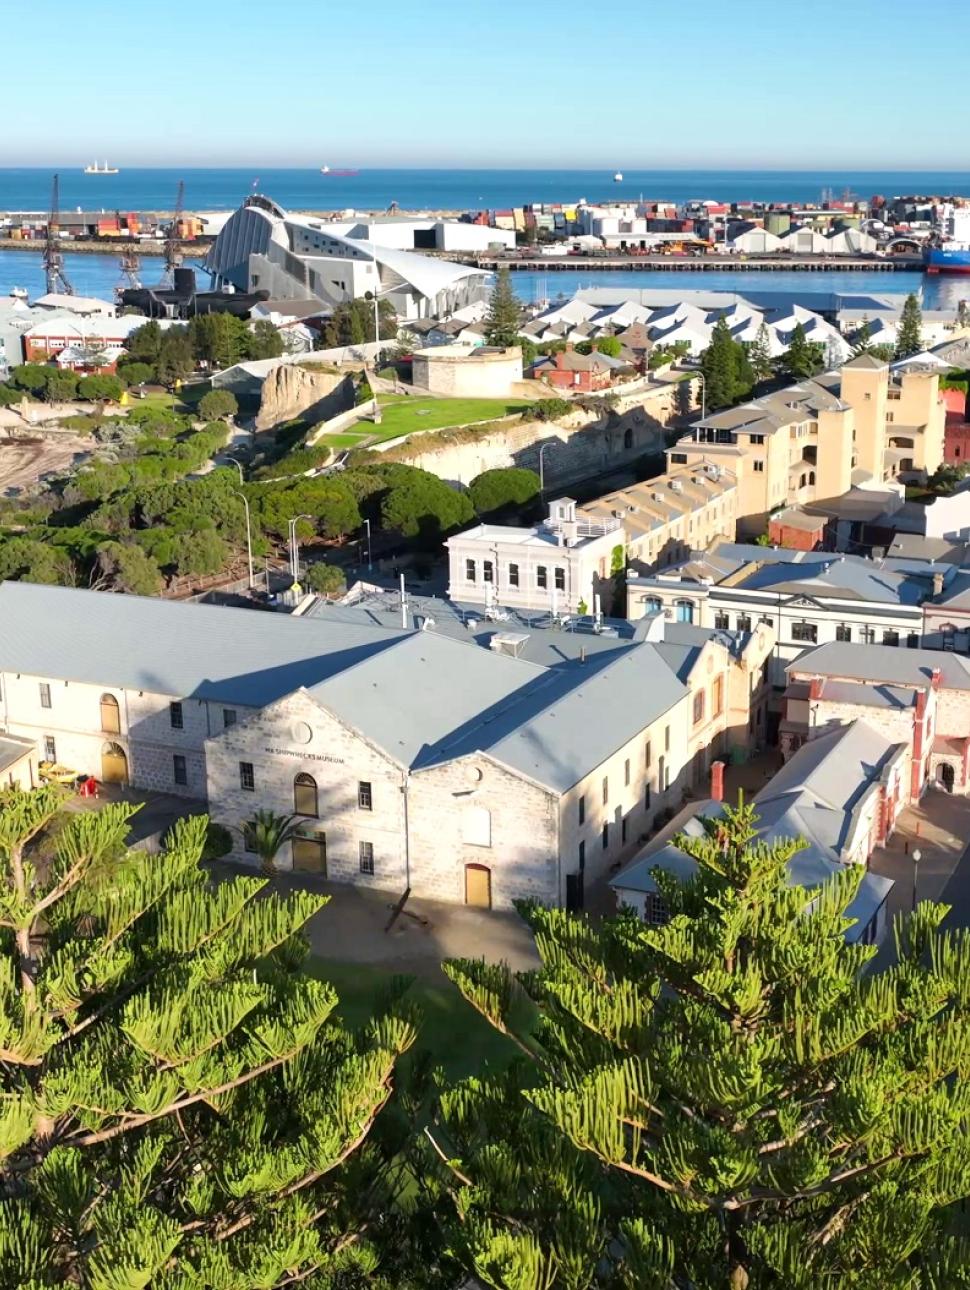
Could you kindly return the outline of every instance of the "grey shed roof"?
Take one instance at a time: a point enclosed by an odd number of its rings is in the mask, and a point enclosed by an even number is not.
[[[929,686],[933,669],[941,670],[943,688],[970,690],[970,660],[952,652],[918,649],[903,649],[892,646],[853,644],[845,642],[828,642],[801,656],[786,669],[789,673],[837,677],[854,680],[923,687]]]
[[[5,772],[12,767],[36,750],[36,741],[4,733],[0,737],[0,772]]]
[[[315,684],[394,644],[404,633],[318,620],[308,622],[287,615],[6,581],[0,585],[0,670],[94,684],[139,689],[176,698],[204,698],[260,707],[301,687]]]

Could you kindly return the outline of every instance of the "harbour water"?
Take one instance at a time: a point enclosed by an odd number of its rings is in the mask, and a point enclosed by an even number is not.
[[[324,175],[317,169],[240,168],[144,169],[121,167],[118,175],[87,175],[79,165],[42,168],[0,168],[0,210],[47,211],[53,170],[59,168],[61,205],[64,209],[171,210],[180,180],[184,179],[186,209],[197,211],[233,209],[254,189],[270,195],[283,206],[295,210],[385,210],[394,201],[402,209],[462,210],[516,206],[526,203],[658,199],[679,202],[695,199],[818,202],[825,188],[839,198],[846,189],[859,197],[916,193],[944,195],[970,194],[970,171],[827,171],[623,170],[623,182],[615,183],[609,170],[476,169],[472,170],[366,169],[348,176]],[[333,158],[320,158],[335,168],[346,163]]]
[[[520,298],[528,302],[572,295],[582,287],[600,286],[627,291],[635,298],[638,292],[654,290],[674,291],[713,290],[733,292],[755,291],[762,292],[873,295],[921,294],[922,308],[955,310],[961,299],[970,298],[970,281],[962,277],[926,276],[919,272],[822,271],[818,272],[731,270],[713,268],[686,272],[658,270],[586,270],[514,273],[511,281]],[[122,279],[118,254],[65,254],[66,273],[76,293],[110,299]],[[37,251],[0,250],[0,298],[16,288],[26,289],[32,299],[45,291],[42,257]],[[145,257],[142,263],[144,284],[151,285],[159,280],[163,266],[162,257]],[[207,277],[200,273],[200,285],[207,285]]]

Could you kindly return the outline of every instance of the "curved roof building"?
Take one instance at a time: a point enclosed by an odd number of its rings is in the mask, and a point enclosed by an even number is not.
[[[331,307],[374,291],[393,305],[401,320],[446,315],[486,295],[488,275],[480,270],[351,236],[346,225],[331,226],[324,220],[287,212],[269,198],[255,193],[228,219],[207,256],[206,267],[220,287],[230,285],[243,292],[267,292],[272,299],[315,299]]]

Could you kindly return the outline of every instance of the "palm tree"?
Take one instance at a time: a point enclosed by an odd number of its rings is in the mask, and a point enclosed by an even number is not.
[[[277,872],[275,860],[279,850],[299,834],[300,818],[294,815],[284,816],[267,809],[258,809],[245,826],[249,835],[249,839],[259,858],[262,872],[269,877],[275,876]]]

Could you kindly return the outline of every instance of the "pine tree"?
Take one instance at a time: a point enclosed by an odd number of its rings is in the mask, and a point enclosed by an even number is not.
[[[871,347],[871,329],[870,322],[867,315],[864,315],[861,326],[853,339],[853,354],[859,355],[870,352]]]
[[[501,267],[498,271],[491,295],[485,323],[485,332],[487,345],[506,348],[516,344],[520,323],[520,306],[512,287],[510,274],[507,267]]]
[[[924,347],[921,331],[922,317],[918,298],[913,292],[907,295],[901,314],[894,352],[895,359],[907,358],[922,351]]]
[[[701,356],[701,367],[705,380],[706,403],[708,408],[714,410],[731,406],[738,396],[738,359],[736,343],[731,335],[723,315],[714,326],[709,344]]]
[[[452,1247],[484,1284],[505,1290],[526,1285],[558,1290],[592,1287],[793,1290],[933,1290],[970,1285],[970,1244],[951,1235],[946,1208],[970,1192],[970,939],[938,930],[947,908],[926,902],[897,926],[895,965],[870,972],[877,947],[845,939],[864,868],[852,865],[811,891],[788,881],[788,864],[802,842],[757,840],[755,812],[742,803],[705,822],[702,836],[676,839],[697,867],[685,880],[654,870],[670,921],[651,927],[630,913],[595,924],[561,911],[523,905],[544,965],[515,979],[506,968],[468,960],[448,963],[445,969],[471,1004],[520,1045],[529,1060],[500,1075],[470,1081],[441,1093],[430,1132],[458,1217],[449,1226]]]
[[[768,379],[773,374],[773,364],[770,347],[770,337],[766,322],[762,321],[755,338],[749,349],[748,354],[750,365],[755,381],[759,383]]]
[[[335,991],[301,971],[306,948],[300,929],[327,899],[306,893],[265,894],[263,879],[243,878],[212,884],[198,863],[206,831],[205,817],[178,821],[161,856],[126,849],[128,821],[136,808],[122,803],[64,816],[59,789],[6,791],[0,800],[0,1187],[0,1286],[31,1287],[85,1286],[93,1290],[230,1290],[291,1285],[379,1284],[365,1195],[384,1208],[380,1168],[367,1134],[390,1093],[396,1057],[410,1044],[414,1030],[398,998],[360,1034],[334,1019]]]
[[[812,376],[821,370],[824,365],[824,351],[822,346],[815,342],[809,342],[802,323],[798,322],[793,330],[786,353],[783,358],[783,365],[788,375],[795,379],[801,379]]]

